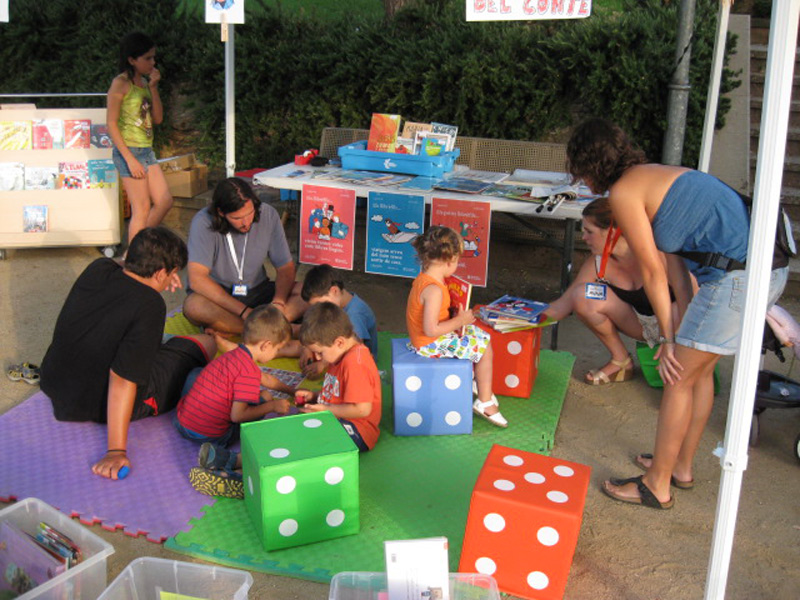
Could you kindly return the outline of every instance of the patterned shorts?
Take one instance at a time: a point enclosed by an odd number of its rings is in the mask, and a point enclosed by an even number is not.
[[[409,349],[426,358],[449,358],[468,359],[475,363],[479,362],[483,356],[490,341],[490,334],[473,325],[466,325],[464,336],[460,336],[455,331],[441,336],[429,344],[420,348],[415,347],[409,343]]]

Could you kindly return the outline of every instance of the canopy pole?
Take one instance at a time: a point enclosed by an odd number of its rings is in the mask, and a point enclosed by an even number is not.
[[[222,27],[225,31],[224,37],[225,51],[224,55],[225,71],[225,126],[226,148],[226,167],[227,177],[233,177],[236,169],[235,150],[235,91],[234,81],[235,77],[234,46],[234,28],[233,24],[222,23]]]

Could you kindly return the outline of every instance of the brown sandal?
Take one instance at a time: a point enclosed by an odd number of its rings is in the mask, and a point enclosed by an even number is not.
[[[689,490],[693,488],[695,484],[694,479],[687,481],[679,480],[672,476],[670,481],[673,487],[684,490]],[[634,457],[634,463],[640,468],[647,471],[648,467],[641,461],[645,460],[653,460],[653,455],[649,453],[642,453]]]
[[[634,374],[632,360],[630,353],[624,361],[618,361],[612,358],[609,363],[620,368],[611,378],[601,369],[591,370],[586,373],[585,380],[587,384],[594,385],[602,385],[627,381],[633,378]],[[630,369],[626,368],[630,365]]]

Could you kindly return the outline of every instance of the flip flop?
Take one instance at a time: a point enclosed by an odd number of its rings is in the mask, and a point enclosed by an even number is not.
[[[606,495],[616,500],[627,503],[640,505],[655,509],[664,510],[672,508],[674,504],[674,499],[672,496],[667,502],[660,502],[643,481],[641,476],[624,479],[613,478],[603,483],[602,490]],[[621,486],[630,483],[635,483],[640,495],[638,498],[624,496],[607,488],[607,483],[617,486]]]
[[[16,382],[21,380],[31,385],[35,385],[39,383],[40,379],[40,370],[38,365],[25,362],[19,365],[12,365],[7,369],[6,374],[9,379]]]
[[[672,486],[684,490],[688,490],[693,489],[695,482],[694,480],[685,481],[679,480],[672,476],[670,481]],[[634,457],[634,463],[643,470],[647,471],[648,467],[641,462],[641,459],[653,460],[653,455],[649,453],[642,453]]]
[[[208,496],[223,497],[238,499],[244,499],[244,487],[241,475],[237,473],[229,472],[222,469],[207,469],[200,467],[191,467],[189,474],[189,480],[193,488],[197,491]]]

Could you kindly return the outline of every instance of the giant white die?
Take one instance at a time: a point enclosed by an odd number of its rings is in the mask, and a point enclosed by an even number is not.
[[[472,433],[472,361],[447,358],[425,358],[408,349],[408,338],[397,338],[392,340],[393,395],[394,415],[394,434],[401,436],[468,434]]]

